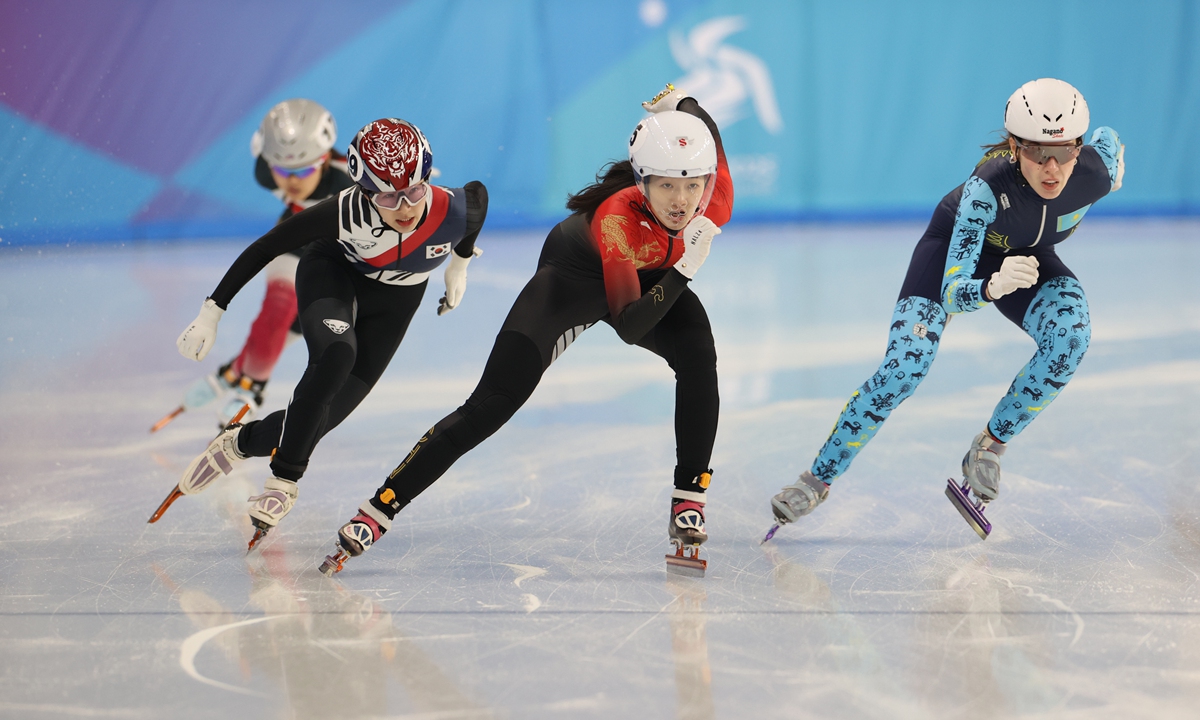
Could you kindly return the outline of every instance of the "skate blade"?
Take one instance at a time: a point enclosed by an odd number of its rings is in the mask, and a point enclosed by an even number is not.
[[[686,555],[684,546],[678,545],[675,553],[665,555],[667,565],[666,569],[669,573],[692,577],[704,577],[707,566],[707,561],[699,558],[699,545],[689,546]]]
[[[269,527],[260,527],[256,525],[255,528],[255,533],[249,542],[247,550],[248,555],[268,533],[271,528]]]
[[[150,429],[149,433],[154,433],[160,430],[167,425],[186,410],[185,406],[181,405],[154,424]]]
[[[760,545],[764,544],[773,538],[776,533],[781,527],[781,523],[775,523],[767,532],[764,538],[760,541]]]
[[[986,540],[992,529],[991,524],[975,506],[970,500],[964,488],[959,486],[953,479],[948,479],[948,484],[945,490],[945,494],[963,518],[982,539]]]
[[[148,523],[154,523],[158,521],[175,500],[184,495],[177,484],[169,495],[163,501],[153,515],[149,518]]]
[[[244,404],[242,407],[222,429],[222,432],[229,429],[238,423],[246,414],[250,408],[249,404]]]
[[[342,570],[346,561],[351,556],[343,550],[339,548],[333,554],[326,557],[319,568],[320,572],[327,577],[331,577]]]

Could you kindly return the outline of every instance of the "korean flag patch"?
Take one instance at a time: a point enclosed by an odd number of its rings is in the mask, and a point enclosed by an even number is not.
[[[426,259],[434,259],[442,257],[448,254],[451,250],[451,243],[442,243],[444,244],[426,246]]]

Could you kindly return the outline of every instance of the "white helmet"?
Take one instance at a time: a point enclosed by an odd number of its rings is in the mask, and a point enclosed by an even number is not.
[[[1005,111],[1005,129],[1013,136],[1032,142],[1052,142],[1072,140],[1084,136],[1090,121],[1088,106],[1078,90],[1064,81],[1051,78],[1043,78],[1028,82],[1015,91],[1009,99]]]
[[[707,126],[696,116],[680,111],[664,111],[646,118],[639,123],[629,140],[629,157],[639,186],[650,175],[674,177],[694,177],[712,174],[717,171],[716,144]]]
[[[335,145],[337,132],[335,122],[329,111],[315,101],[299,98],[284,101],[274,106],[267,114],[251,140],[251,150],[256,157],[261,156],[271,165],[289,168],[298,168],[314,164]]]

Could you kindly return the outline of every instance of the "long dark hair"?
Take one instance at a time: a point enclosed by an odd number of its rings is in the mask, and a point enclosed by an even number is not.
[[[596,177],[596,182],[569,196],[566,203],[566,208],[574,213],[583,213],[591,221],[597,208],[609,197],[621,190],[635,185],[635,177],[630,160],[613,161],[603,167]]]

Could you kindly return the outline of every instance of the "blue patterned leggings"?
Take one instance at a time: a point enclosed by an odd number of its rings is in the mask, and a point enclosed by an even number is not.
[[[1013,381],[1004,398],[998,403],[987,426],[994,437],[1005,443],[1018,434],[1055,399],[1076,371],[1090,342],[1090,322],[1087,302],[1082,287],[1074,277],[1061,274],[995,303],[1011,320],[1021,305],[1025,306],[1021,327],[1037,344],[1037,351]],[[948,316],[939,301],[915,295],[901,298],[895,305],[886,353],[878,369],[848,400],[811,468],[813,474],[828,483],[845,472],[859,451],[868,443],[896,407],[911,395],[932,366]]]

